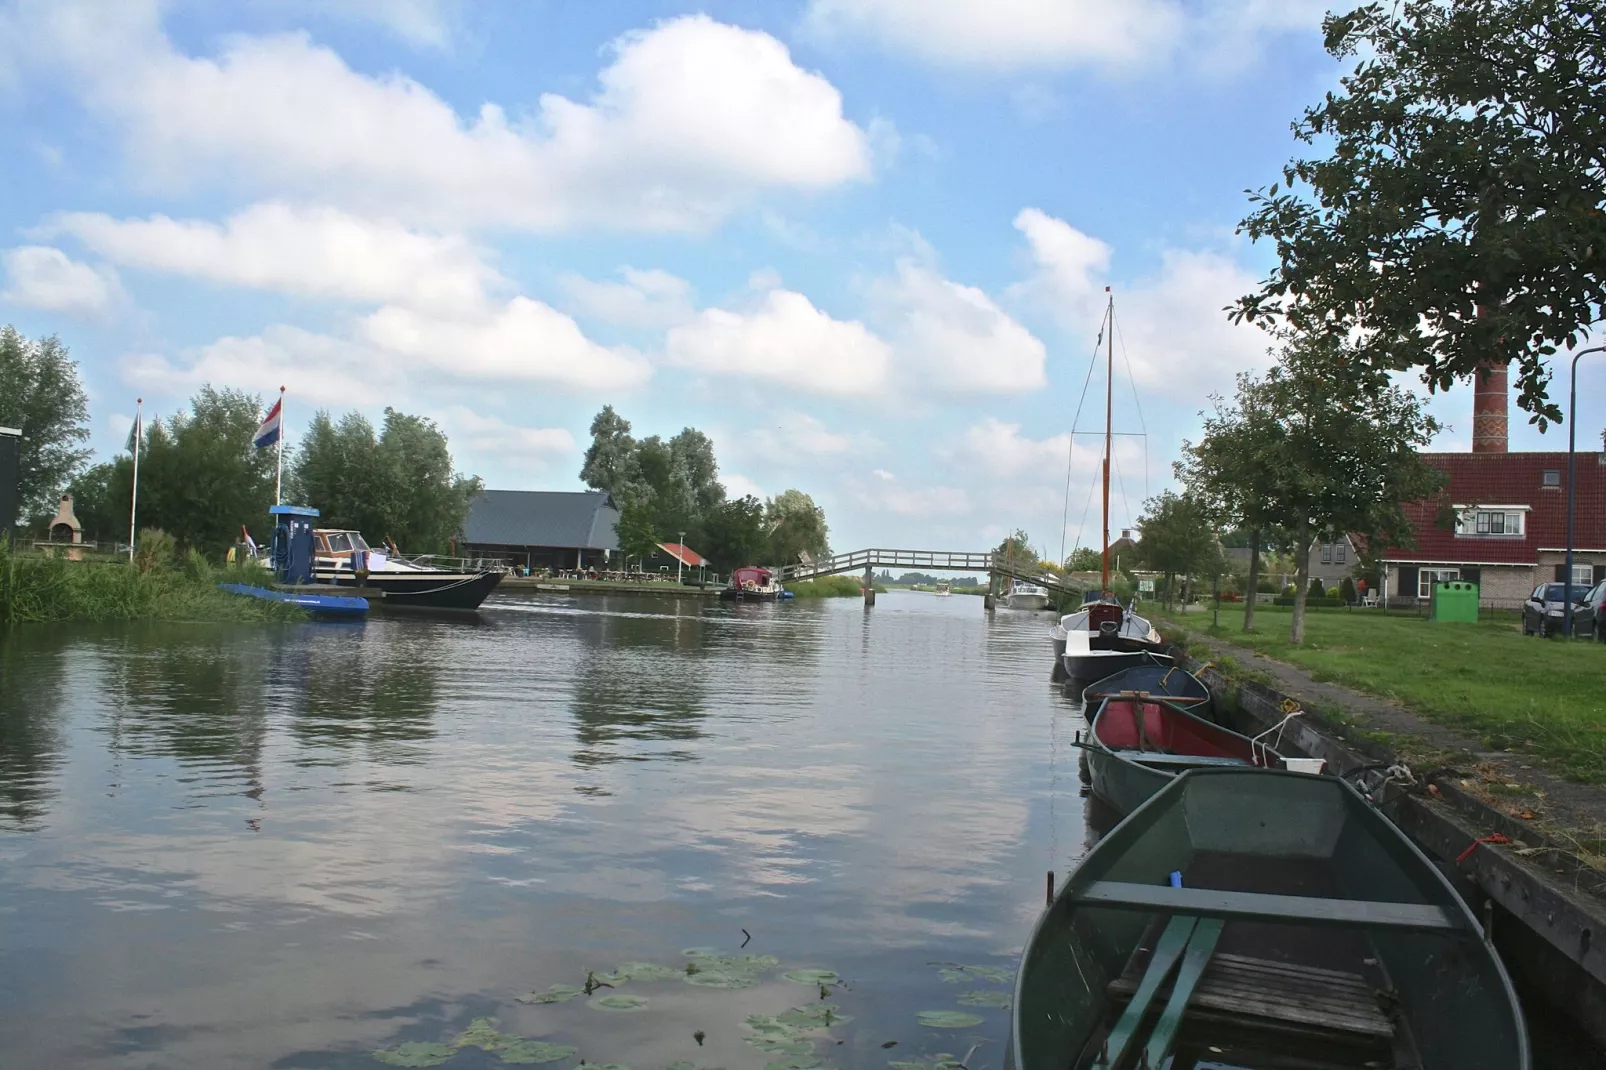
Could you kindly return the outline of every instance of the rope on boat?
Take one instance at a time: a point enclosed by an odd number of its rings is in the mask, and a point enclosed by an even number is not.
[[[1269,767],[1271,757],[1276,754],[1276,748],[1280,746],[1284,730],[1292,719],[1303,716],[1304,712],[1293,699],[1285,699],[1282,706],[1285,716],[1277,723],[1251,739],[1252,753],[1261,767]],[[1263,743],[1264,738],[1275,731],[1276,737],[1271,744]]]

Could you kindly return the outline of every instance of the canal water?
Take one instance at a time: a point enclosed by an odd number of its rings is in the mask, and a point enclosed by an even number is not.
[[[872,610],[850,599],[745,606],[627,597],[501,597],[474,622],[383,618],[356,625],[25,628],[0,641],[0,1067],[29,1068],[377,1067],[376,1049],[394,1062],[468,1069],[551,1055],[513,1037],[578,1049],[549,1067],[711,1068],[876,1068],[955,1057],[972,1070],[1001,1067],[1009,1015],[1002,1007],[1019,950],[1043,904],[1045,871],[1065,872],[1087,839],[1073,736],[1083,725],[1077,704],[1050,684],[1049,616],[983,611],[980,598],[888,592]],[[559,984],[582,988],[589,974],[614,985],[556,1002],[520,1002]],[[466,1033],[501,1051],[449,1046]]]

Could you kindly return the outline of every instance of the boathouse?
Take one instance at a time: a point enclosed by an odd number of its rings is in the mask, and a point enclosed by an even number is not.
[[[1423,460],[1442,471],[1447,481],[1438,497],[1405,506],[1415,534],[1414,547],[1391,547],[1381,555],[1384,566],[1384,597],[1391,606],[1408,606],[1427,601],[1435,582],[1458,580],[1479,584],[1482,605],[1518,608],[1540,582],[1565,582],[1568,457],[1567,452],[1508,452],[1506,368],[1481,370],[1475,396],[1472,453],[1423,453]],[[1582,449],[1575,454],[1574,582],[1588,588],[1606,577],[1606,451]]]
[[[485,490],[473,499],[459,544],[459,554],[481,562],[506,564],[520,569],[606,569],[614,563],[620,550],[616,531],[620,514],[608,492],[595,490],[577,492]]]

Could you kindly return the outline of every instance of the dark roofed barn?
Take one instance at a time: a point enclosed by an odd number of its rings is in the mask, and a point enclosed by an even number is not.
[[[485,490],[473,500],[458,551],[468,557],[501,561],[516,567],[558,569],[606,568],[619,549],[616,528],[620,514],[606,491],[569,492]]]

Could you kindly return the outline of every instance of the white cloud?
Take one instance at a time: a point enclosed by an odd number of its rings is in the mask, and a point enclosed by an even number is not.
[[[6,250],[0,261],[4,265],[7,282],[6,288],[0,291],[0,302],[58,313],[97,315],[105,313],[123,296],[115,272],[74,261],[58,248],[46,246],[21,246]]]
[[[716,375],[742,375],[816,394],[846,396],[874,391],[886,384],[891,363],[890,347],[858,321],[838,321],[816,307],[801,293],[779,289],[770,291],[756,309],[743,313],[716,308],[704,309],[693,322],[670,329],[666,338],[666,358],[672,365]]]
[[[777,412],[767,418],[771,425],[749,430],[737,444],[742,451],[772,464],[785,466],[810,465],[820,460],[851,455],[862,456],[880,445],[873,435],[833,432],[818,418],[799,412]]]
[[[214,178],[281,197],[289,190],[358,211],[443,223],[547,228],[582,224],[663,230],[707,227],[767,189],[824,190],[871,175],[871,148],[866,131],[843,117],[841,93],[823,77],[795,66],[785,45],[767,34],[729,26],[700,15],[670,19],[616,39],[589,103],[545,93],[532,113],[514,118],[490,101],[466,119],[427,87],[396,71],[372,78],[352,70],[339,55],[299,34],[231,37],[216,58],[185,55],[163,33],[152,5],[89,6],[64,1],[32,9],[27,61],[64,76],[92,108],[115,123],[147,179],[172,188]]]
[[[497,458],[498,465],[521,464],[529,467],[546,468],[553,460],[576,452],[576,440],[568,430],[560,428],[537,428],[512,425],[494,416],[478,413],[464,406],[452,406],[439,413],[438,422],[447,433],[455,451],[462,449],[472,454]]]
[[[371,350],[339,338],[284,325],[272,325],[257,336],[225,336],[209,344],[182,352],[177,358],[153,353],[128,354],[118,361],[121,377],[128,386],[152,394],[183,397],[204,383],[236,387],[272,396],[282,384],[290,388],[286,406],[362,406],[398,403],[405,373]]]
[[[1266,333],[1250,326],[1232,324],[1224,310],[1237,297],[1252,290],[1259,279],[1222,252],[1170,248],[1162,251],[1158,273],[1117,289],[1115,336],[1117,391],[1127,363],[1138,390],[1198,403],[1208,392],[1231,390],[1235,373],[1266,366]],[[1109,246],[1034,208],[1020,212],[1014,224],[1026,237],[1037,268],[1033,276],[1013,289],[1015,297],[1036,303],[1090,343],[1099,328],[1107,298],[1104,287],[1111,259]]]
[[[1021,424],[1003,422],[991,416],[965,431],[955,455],[957,460],[1001,477],[1013,477],[1019,475],[1043,476],[1064,473],[1070,452],[1071,434],[1067,432],[1039,440],[1021,436]]]
[[[403,357],[416,365],[461,378],[518,382],[541,382],[578,390],[605,390],[631,388],[646,382],[651,370],[646,361],[627,347],[607,348],[594,343],[583,334],[574,320],[541,302],[520,295],[488,318],[436,318],[397,306],[383,308],[362,320],[358,335],[375,348]]]
[[[721,473],[720,482],[724,487],[728,498],[740,498],[746,496],[751,496],[763,500],[768,496],[759,484],[747,476],[737,473]]]
[[[318,0],[317,4],[306,4],[309,10],[336,16],[372,22],[384,28],[409,45],[422,48],[444,49],[451,43],[460,5],[456,0]]]
[[[1151,70],[1184,53],[1211,66],[1237,65],[1260,48],[1267,37],[1293,30],[1319,31],[1326,0],[1083,0],[844,0],[812,0],[806,21],[819,34],[863,37],[937,65],[993,71],[1053,70],[1080,67]]]
[[[882,469],[874,469],[871,474],[876,478],[870,483],[857,483],[851,487],[854,498],[866,509],[907,517],[928,518],[964,515],[972,510],[968,494],[963,489],[950,486],[936,486],[920,488],[908,488],[903,486],[892,472]]]
[[[640,270],[626,266],[620,269],[624,282],[590,280],[575,274],[565,275],[560,282],[577,314],[582,317],[620,326],[651,329],[664,329],[693,319],[696,314],[691,302],[691,286],[686,280],[660,269]]]
[[[55,216],[41,232],[71,234],[96,253],[122,266],[188,276],[218,283],[325,298],[399,304],[409,307],[466,313],[484,307],[488,291],[511,285],[485,261],[489,253],[461,236],[418,233],[395,222],[361,219],[332,208],[263,203],[234,214],[224,224],[157,217],[119,220],[100,213],[68,213]]]
[[[874,299],[891,322],[890,335],[899,352],[903,372],[915,383],[945,391],[969,393],[1016,394],[1046,386],[1046,350],[1042,342],[1006,313],[982,290],[948,280],[910,258],[899,262],[896,280],[884,281],[874,288]]]

